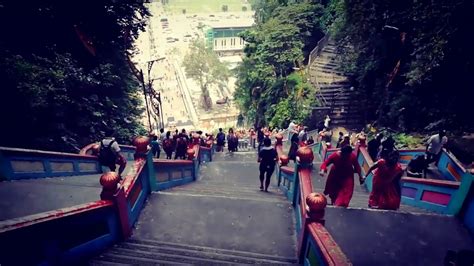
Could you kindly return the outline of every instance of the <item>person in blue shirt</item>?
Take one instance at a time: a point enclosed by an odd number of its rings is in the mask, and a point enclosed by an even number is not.
[[[152,140],[150,144],[151,148],[152,155],[157,158],[161,157],[160,156],[161,150],[160,145],[158,141],[158,136],[154,135]]]

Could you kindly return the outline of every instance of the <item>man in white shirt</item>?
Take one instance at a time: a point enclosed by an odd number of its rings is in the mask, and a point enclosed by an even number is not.
[[[296,123],[293,121],[291,121],[288,127],[288,139],[289,141],[294,133],[299,133],[296,130]]]
[[[121,179],[122,178],[122,174],[126,166],[127,162],[123,155],[120,153],[120,149],[119,145],[113,136],[113,130],[109,130],[108,136],[103,139],[100,143],[99,157],[99,163],[103,166],[109,167],[111,171],[115,172],[117,163],[119,166],[119,171],[118,173]]]
[[[303,128],[299,133],[298,137],[300,142],[305,142],[307,139],[307,129],[308,128],[304,127]]]
[[[329,128],[330,123],[331,119],[330,119],[329,115],[326,115],[326,117],[324,121],[324,126],[325,128]]]
[[[432,135],[427,142],[426,154],[427,156],[427,163],[437,162],[435,164],[436,166],[440,157],[443,146],[447,143],[448,139],[446,136],[446,134],[445,130],[440,130],[439,134]]]

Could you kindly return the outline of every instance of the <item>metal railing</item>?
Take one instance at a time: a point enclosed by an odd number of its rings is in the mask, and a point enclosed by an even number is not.
[[[311,69],[311,66],[319,55],[320,55],[324,47],[325,47],[329,40],[329,34],[326,34],[317,44],[316,46],[311,52],[308,59],[308,69]],[[326,99],[323,94],[322,94],[320,85],[316,77],[311,75],[311,71],[309,71],[310,82],[316,87],[317,91],[317,96],[321,103],[322,107],[328,106],[328,103]]]
[[[310,53],[308,61],[308,65],[311,66],[311,65],[314,61],[321,53],[322,49],[325,47],[329,40],[329,34],[327,34],[320,40],[319,40],[316,46]]]

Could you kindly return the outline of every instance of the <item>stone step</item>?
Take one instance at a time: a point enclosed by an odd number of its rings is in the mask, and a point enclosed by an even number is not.
[[[312,77],[320,83],[332,83],[344,81],[348,81],[347,77],[343,76],[339,76],[330,74],[326,74],[321,72],[319,72]]]
[[[327,103],[330,107],[348,107],[352,105],[352,102],[351,97],[346,97],[328,96],[324,96],[325,99]]]
[[[361,120],[342,120],[334,119],[334,121],[331,121],[331,122],[333,126],[337,126],[349,128],[359,128],[363,125],[362,124]]]
[[[114,259],[122,259],[117,262],[128,263],[150,264],[150,262],[180,264],[201,264],[210,265],[233,264],[297,264],[297,258],[276,256],[270,254],[252,253],[254,252],[232,250],[176,243],[163,242],[154,240],[132,237],[131,239],[115,246],[94,260],[94,262],[115,262]]]
[[[318,79],[318,82],[320,86],[331,85],[342,85],[346,86],[350,85],[350,81],[346,79],[344,80],[332,81],[334,80],[328,81],[323,81]]]
[[[317,68],[317,72],[318,71],[322,73],[332,74],[338,76],[345,76],[345,73],[341,71],[330,68],[322,67],[321,68]]]
[[[244,185],[246,186],[236,185],[232,185],[227,183],[219,182],[197,182],[193,184],[186,186],[179,186],[165,191],[219,191],[231,193],[256,193],[260,194],[259,187],[259,182],[257,174],[255,180],[255,186]],[[273,177],[275,180],[276,178],[274,175]]]
[[[336,58],[328,57],[317,57],[314,62],[315,63],[324,64],[328,63],[335,64],[339,64],[338,60]]]
[[[332,46],[325,46],[322,50],[321,54],[326,53],[331,53],[336,54],[337,52],[337,48]]]
[[[316,68],[314,72],[316,77],[333,77],[342,78],[342,77],[346,78],[344,74],[344,73],[341,72],[337,73],[338,72],[333,70],[322,68]]]
[[[322,59],[336,59],[337,54],[336,53],[324,52],[322,53],[318,56],[316,60],[318,60],[318,61]]]
[[[320,90],[321,93],[336,93],[342,92],[350,94],[352,93],[349,89],[349,88],[339,85],[335,85],[330,87],[329,86],[321,87]]]
[[[259,190],[258,185],[256,185],[254,191],[249,191],[249,192],[237,190],[219,190],[198,188],[186,189],[175,189],[160,193],[166,193],[170,195],[175,195],[197,196],[216,197],[238,199],[253,200],[278,203],[284,200],[284,196],[282,192],[277,188],[273,187],[269,187],[269,192],[263,192]]]
[[[338,67],[341,65],[336,62],[330,62],[324,63],[321,61],[316,60],[312,63],[312,67],[315,66],[322,67],[320,66],[324,67],[326,66],[329,67]]]

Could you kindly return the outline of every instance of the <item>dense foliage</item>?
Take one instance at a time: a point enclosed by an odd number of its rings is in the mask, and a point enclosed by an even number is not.
[[[430,1],[408,0],[395,1],[349,0],[305,1],[291,0],[253,0],[253,8],[256,12],[257,27],[243,35],[248,43],[246,59],[240,70],[241,81],[236,95],[243,109],[256,119],[257,123],[270,121],[274,113],[280,117],[289,112],[289,96],[277,84],[286,84],[285,78],[291,71],[291,67],[301,62],[301,42],[305,56],[324,32],[330,34],[338,46],[345,72],[352,80],[357,93],[356,103],[365,111],[366,122],[377,122],[379,126],[388,126],[404,131],[430,130],[442,127],[472,130],[474,122],[469,111],[469,104],[474,95],[474,52],[468,41],[474,34],[474,2],[469,0],[436,0]],[[269,93],[273,98],[264,97]]]
[[[304,58],[323,35],[322,24],[319,19],[323,12],[323,6],[312,3],[291,3],[276,0],[274,1],[254,1],[253,8],[256,12],[257,25],[241,35],[247,43],[243,62],[237,69],[238,80],[235,95],[235,99],[248,121],[253,121],[256,127],[267,125],[271,126],[286,127],[291,120],[302,122],[309,117],[310,107],[316,104],[314,89],[308,85],[304,71],[296,71],[303,67]]]
[[[2,128],[1,146],[8,146],[73,151],[104,136],[107,129],[115,129],[118,140],[124,143],[143,129],[138,120],[142,112],[137,90],[138,84],[127,62],[128,53],[133,49],[132,44],[138,33],[143,27],[148,12],[141,1],[99,0],[69,1],[50,0],[32,1],[0,0],[0,78],[2,82],[2,88],[0,100],[0,121]]]
[[[474,51],[470,46],[468,41],[474,33],[474,2],[469,0],[443,0],[423,1],[405,0],[401,1],[343,0],[331,0],[325,12],[325,23],[331,26],[331,33],[344,53],[346,71],[352,76],[359,94],[360,104],[365,108],[368,121],[378,120],[379,124],[385,125],[407,131],[424,129],[429,124],[428,129],[433,129],[437,126],[443,126],[449,129],[471,129],[474,125],[470,110],[470,102],[474,95]]]

